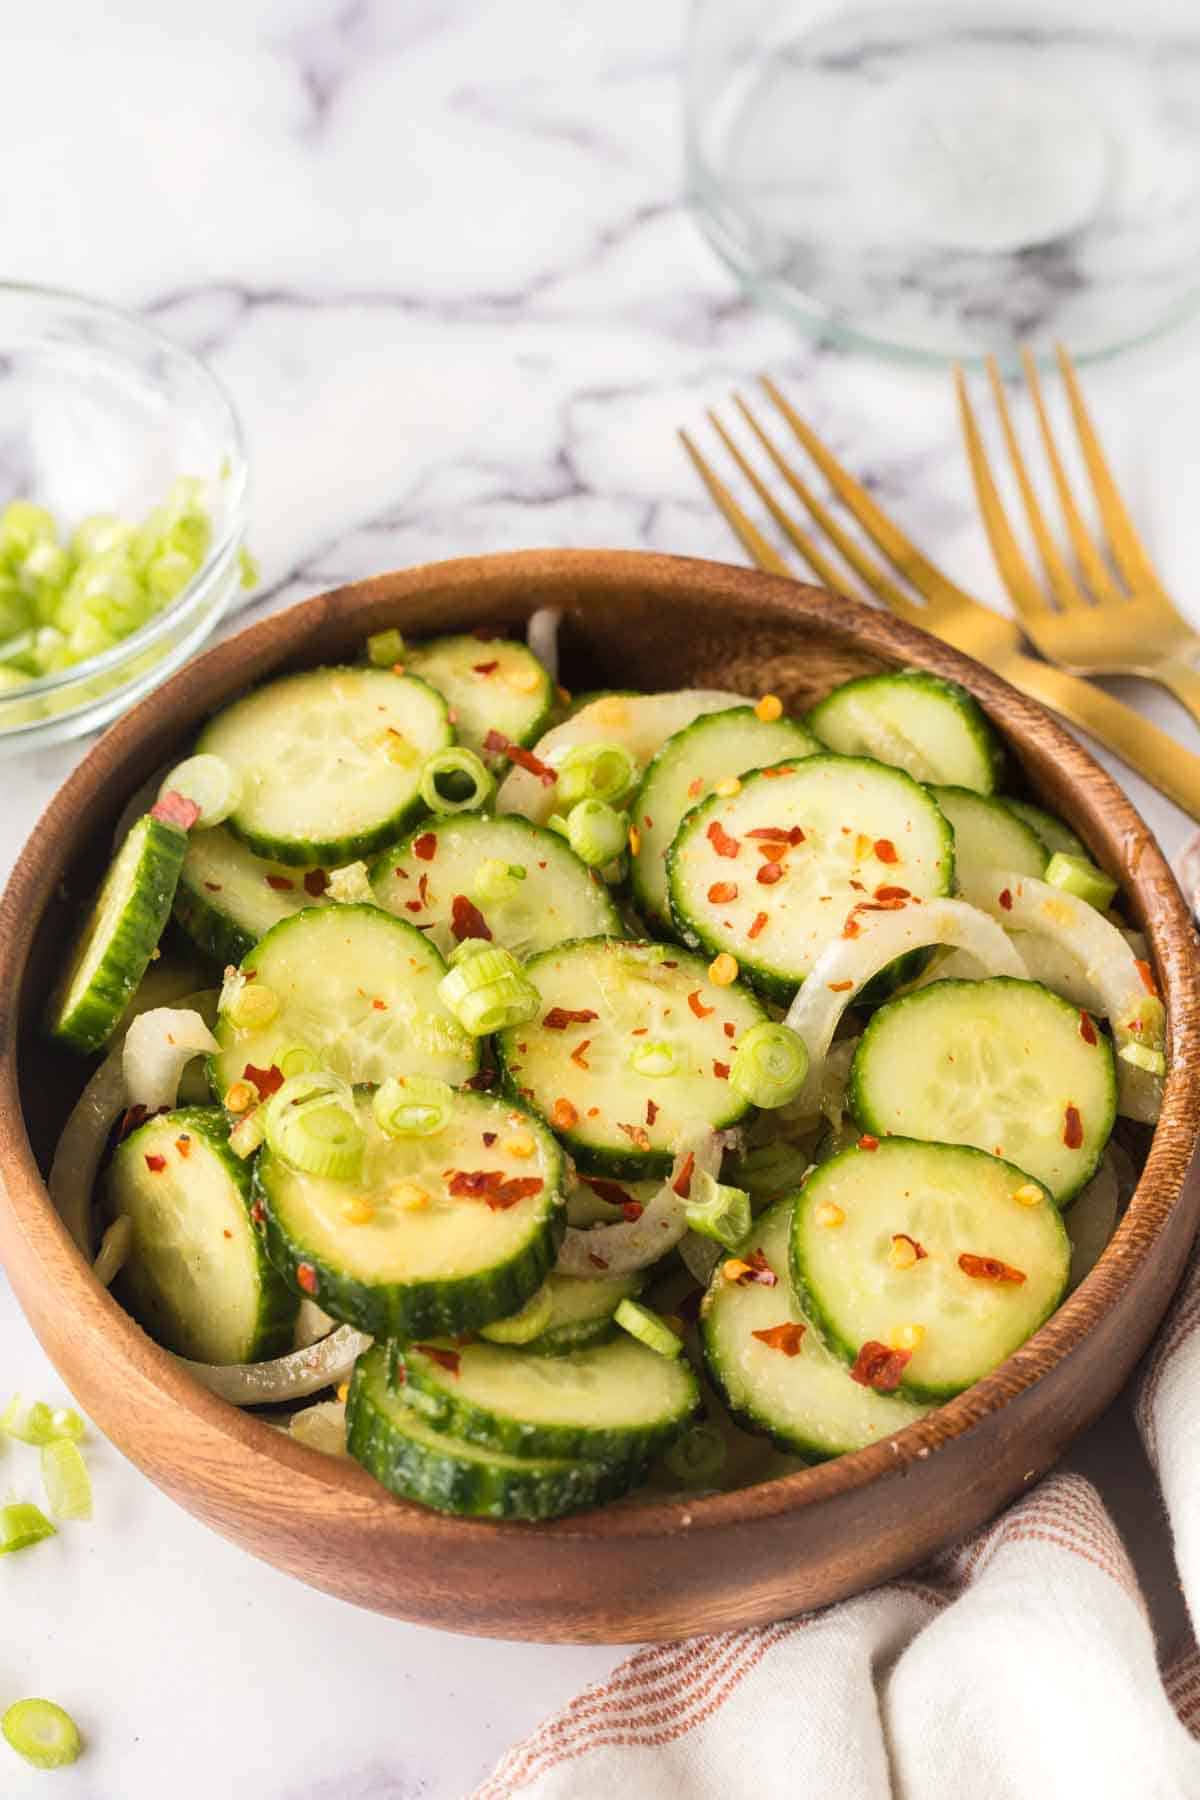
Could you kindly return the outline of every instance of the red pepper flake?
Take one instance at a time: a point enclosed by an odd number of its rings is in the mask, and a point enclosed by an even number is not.
[[[861,1150],[871,1152],[876,1151],[879,1147],[879,1140],[876,1136],[869,1134],[863,1134],[858,1141],[857,1147]]]
[[[415,1343],[413,1348],[426,1356],[438,1366],[457,1377],[460,1371],[461,1356],[458,1351],[427,1343]]]
[[[778,1284],[778,1275],[770,1268],[762,1248],[757,1248],[741,1259],[746,1265],[746,1272],[738,1277],[738,1285],[754,1284],[772,1287]]]
[[[313,1265],[305,1261],[297,1263],[296,1276],[299,1285],[306,1294],[313,1296],[318,1292],[319,1284],[317,1272]]]
[[[715,820],[710,823],[706,834],[717,855],[731,859],[738,857],[740,847],[739,840],[729,835],[723,828],[719,821]]]
[[[625,1221],[633,1223],[642,1217],[644,1206],[632,1198],[623,1203],[622,1211]]]
[[[144,1160],[149,1170],[155,1173],[162,1172],[167,1167],[166,1158],[160,1154],[145,1154]]]
[[[429,862],[435,859],[438,842],[436,834],[432,831],[423,833],[414,840],[412,847],[414,855],[420,860]]]
[[[736,883],[726,882],[719,882],[711,885],[708,890],[707,897],[710,902],[716,905],[720,905],[730,903],[738,897],[738,887]]]
[[[769,1349],[781,1351],[788,1357],[795,1357],[800,1351],[806,1328],[803,1324],[787,1321],[774,1326],[751,1332],[752,1337],[766,1345]]]
[[[476,1198],[484,1200],[490,1210],[506,1210],[541,1191],[544,1184],[540,1177],[505,1177],[501,1170],[451,1170],[447,1176],[448,1193],[455,1198]]]
[[[1002,909],[1010,912],[1013,908],[1013,897],[1010,889],[1006,887],[1000,893],[998,897],[999,903]]]
[[[963,1252],[957,1259],[959,1268],[970,1277],[994,1282],[1021,1285],[1027,1280],[1025,1273],[996,1258]]]
[[[451,931],[457,942],[461,942],[467,939],[491,940],[493,935],[481,912],[466,895],[457,894],[452,897],[451,910]]]
[[[900,860],[894,843],[889,839],[881,838],[874,842],[874,852],[877,859],[887,865],[894,865]]]
[[[725,1036],[731,1040],[735,1038],[736,1034],[736,1025],[731,1021],[726,1021],[723,1025],[723,1031]]]
[[[571,1129],[577,1124],[579,1115],[576,1107],[566,1098],[555,1099],[550,1115],[552,1124],[558,1129],[567,1130]]]
[[[265,1070],[248,1063],[243,1070],[243,1078],[251,1082],[258,1092],[260,1101],[265,1100],[276,1092],[282,1087],[284,1079],[281,1069],[275,1063]]]
[[[750,839],[781,846],[795,846],[805,842],[805,833],[798,825],[790,828],[772,827],[757,828],[747,832],[746,836]]]
[[[1083,1141],[1083,1129],[1081,1116],[1078,1108],[1073,1104],[1068,1104],[1065,1110],[1063,1138],[1063,1142],[1066,1147],[1073,1150],[1081,1148]]]
[[[496,1143],[498,1134],[496,1132],[484,1131],[481,1135],[482,1141],[485,1147],[490,1147]]]
[[[609,1265],[608,1260],[593,1252],[589,1251],[587,1254],[587,1260],[595,1267],[602,1270],[608,1269]]]
[[[694,990],[688,994],[687,999],[689,1008],[698,1019],[703,1019],[711,1015],[716,1009],[712,1006],[708,1006],[703,1003],[700,990]]]
[[[415,914],[424,910],[422,903],[419,899],[414,899],[404,902],[405,909]]]
[[[767,862],[757,870],[756,881],[762,885],[773,885],[781,879],[784,873],[783,863]]]
[[[192,1146],[192,1140],[188,1134],[184,1133],[175,1139],[175,1147],[180,1157],[187,1159],[190,1155]]]
[[[647,1126],[653,1126],[660,1110],[657,1104],[651,1099],[647,1099],[646,1108],[646,1122]]]
[[[1147,961],[1140,959],[1135,959],[1135,965],[1143,985],[1148,993],[1153,997],[1158,998],[1158,990],[1153,970]]]
[[[638,1204],[618,1183],[605,1179],[584,1176],[580,1179],[608,1204],[623,1208]]]
[[[714,1059],[712,1065],[714,1077],[720,1080],[728,1080],[730,1072],[730,1065],[726,1064]]]
[[[554,786],[557,779],[555,771],[543,762],[533,753],[514,744],[502,733],[493,729],[488,732],[484,740],[484,749],[493,754],[507,756],[512,763],[538,778],[544,786]]]
[[[218,893],[222,891],[222,884],[205,880],[203,884],[206,890],[214,893]]]
[[[750,940],[756,939],[767,924],[769,915],[765,911],[761,911],[756,914],[747,934]]]
[[[420,876],[418,882],[418,898],[421,908],[428,904],[428,889],[429,879],[427,873],[423,872]]]
[[[147,1107],[143,1104],[138,1103],[128,1107],[122,1116],[117,1133],[117,1143],[121,1142],[144,1122],[149,1115]]]
[[[912,1351],[892,1348],[876,1340],[871,1340],[863,1344],[850,1371],[851,1379],[863,1386],[882,1392],[894,1391],[898,1387],[905,1368],[911,1359]]]
[[[325,870],[321,868],[315,868],[306,872],[303,881],[304,889],[311,897],[320,897],[326,890],[329,883],[328,876]]]
[[[772,779],[793,774],[796,769],[791,765],[780,765],[767,768],[761,771],[763,778]]]
[[[276,874],[268,874],[264,879],[269,887],[276,891],[293,891],[296,883],[284,876]]]
[[[253,1222],[257,1225],[261,1226],[265,1221],[265,1210],[261,1200],[255,1200],[251,1208],[251,1217]]]
[[[376,997],[371,1000],[372,1010],[388,1010],[388,1004],[380,998]]]
[[[463,1085],[467,1089],[473,1091],[487,1091],[495,1085],[497,1078],[497,1070],[484,1068],[469,1078]]]
[[[695,1161],[694,1153],[689,1151],[686,1155],[678,1174],[672,1183],[672,1191],[678,1196],[685,1199],[689,1197]]]
[[[788,845],[780,843],[764,843],[756,846],[761,857],[766,861],[772,863],[782,862],[787,853]]]
[[[1094,1045],[1099,1041],[1095,1026],[1087,1010],[1081,1010],[1079,1029],[1080,1035],[1084,1042],[1090,1045]]]
[[[596,1011],[588,1009],[568,1009],[554,1006],[543,1018],[542,1023],[545,1028],[558,1031],[564,1030],[571,1023],[585,1024],[596,1020],[599,1016]]]
[[[649,815],[645,815],[643,819],[644,828],[648,830],[653,828],[653,820]]]
[[[233,1233],[228,1229],[224,1229],[223,1234],[224,1238],[232,1240]]]
[[[892,1245],[901,1244],[907,1245],[913,1253],[915,1261],[926,1260],[928,1254],[923,1245],[909,1234],[905,1233],[894,1233],[891,1239]]]
[[[618,1130],[625,1134],[640,1151],[649,1151],[651,1147],[649,1137],[645,1127],[639,1124],[622,1123],[618,1121],[617,1126]]]
[[[173,790],[168,790],[150,810],[150,816],[160,822],[171,825],[187,833],[200,816],[200,808],[195,802]]]
[[[860,935],[861,925],[853,911],[846,919],[841,934],[843,938],[852,939]]]
[[[585,1053],[589,1047],[591,1040],[585,1038],[578,1043],[570,1054],[570,1060],[582,1069],[587,1070],[590,1066],[585,1058]]]
[[[827,984],[828,990],[837,993],[849,991],[854,985],[852,979],[840,982]]]
[[[910,891],[902,887],[881,884],[874,889],[874,899],[879,902],[899,902],[906,901],[912,897]]]
[[[599,1117],[600,1108],[592,1106],[587,1109],[587,1117],[592,1118]]]
[[[474,672],[485,677],[491,675],[499,666],[499,662],[497,658],[471,665]]]

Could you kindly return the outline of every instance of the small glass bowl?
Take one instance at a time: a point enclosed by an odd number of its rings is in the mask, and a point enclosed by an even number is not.
[[[102,654],[0,693],[0,755],[40,748],[92,732],[123,712],[181,664],[213,630],[238,586],[240,553],[246,528],[248,474],[240,422],[228,394],[202,363],[141,319],[79,295],[16,284],[0,284],[0,504],[21,497],[49,508],[66,531],[89,515],[106,511],[136,522],[164,501],[177,477],[200,478],[213,529],[208,554],[189,584],[136,631]]]

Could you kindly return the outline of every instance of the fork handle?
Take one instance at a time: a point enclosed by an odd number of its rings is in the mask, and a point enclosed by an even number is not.
[[[1196,722],[1200,725],[1200,673],[1181,660],[1171,660],[1140,672],[1169,691],[1191,715]]]
[[[1200,822],[1200,759],[1127,705],[1083,679],[1019,653],[1003,660],[998,670],[1016,686],[1035,697],[1113,752],[1193,819]],[[1200,698],[1200,679],[1192,675],[1196,696]]]

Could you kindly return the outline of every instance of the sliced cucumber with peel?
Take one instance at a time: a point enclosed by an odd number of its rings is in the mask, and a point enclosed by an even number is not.
[[[748,1244],[762,1251],[768,1269],[778,1277],[775,1286],[727,1281],[718,1266],[702,1305],[700,1327],[706,1367],[734,1416],[751,1429],[767,1434],[780,1448],[819,1461],[863,1448],[921,1418],[929,1407],[897,1394],[879,1393],[852,1380],[843,1359],[827,1347],[808,1314],[795,1301],[789,1278],[789,1244],[794,1198],[778,1202],[756,1222]],[[789,1323],[803,1328],[798,1350],[790,1356],[753,1335]]]
[[[899,1373],[888,1377],[916,1401],[942,1401],[982,1378],[1026,1342],[1058,1304],[1067,1286],[1071,1249],[1061,1215],[1050,1197],[1025,1171],[977,1149],[893,1137],[881,1139],[874,1148],[852,1147],[815,1168],[794,1207],[790,1262],[798,1297],[830,1346],[853,1366],[867,1345],[903,1351],[903,1334],[916,1330],[920,1336]],[[963,1255],[1008,1272],[992,1276],[967,1273],[960,1261]],[[900,1238],[925,1254],[902,1265],[895,1260]]]
[[[111,1036],[151,962],[168,919],[188,845],[186,832],[147,813],[133,823],[108,873],[67,961],[65,971],[48,1004],[46,1022],[49,1033],[82,1054],[99,1050]]]
[[[440,1358],[417,1344],[398,1350],[397,1361],[407,1402],[439,1429],[499,1451],[524,1455],[641,1464],[682,1432],[699,1407],[698,1383],[685,1357],[663,1357],[621,1332],[606,1343],[554,1357],[530,1357],[519,1349],[479,1341],[459,1347],[448,1367],[444,1344]]]
[[[791,719],[761,720],[751,705],[702,716],[670,737],[651,761],[630,810],[637,832],[637,848],[630,858],[630,876],[634,903],[647,921],[660,928],[672,929],[666,861],[672,840],[685,814],[721,782],[750,770],[805,757],[821,749],[818,741],[805,726]]]
[[[585,1279],[551,1272],[539,1293],[549,1305],[537,1335],[521,1341],[520,1348],[525,1355],[557,1356],[605,1342],[615,1334],[614,1314],[622,1299],[636,1297],[645,1282],[642,1275]]]
[[[240,970],[279,1002],[277,1011],[263,1026],[239,1028],[225,1011],[219,1016],[215,1034],[221,1049],[210,1059],[210,1078],[217,1098],[246,1076],[247,1065],[263,1070],[280,1065],[288,1050],[307,1049],[314,1063],[354,1083],[379,1083],[391,1076],[422,1073],[458,1086],[478,1071],[478,1046],[440,1002],[437,987],[447,971],[442,957],[420,932],[372,905],[348,904],[309,909],[275,925],[242,962]]]
[[[837,688],[810,711],[807,722],[824,745],[840,754],[870,757],[901,769],[920,782],[960,786],[988,795],[996,789],[1004,766],[1000,742],[975,699],[960,685],[920,669],[855,678]]]
[[[471,1092],[459,1094],[446,1128],[430,1135],[395,1139],[383,1134],[375,1120],[369,1093],[356,1101],[365,1144],[361,1175],[349,1180],[314,1177],[293,1169],[267,1147],[257,1161],[255,1180],[263,1231],[272,1260],[293,1286],[334,1317],[378,1337],[413,1338],[466,1331],[513,1313],[536,1292],[552,1266],[564,1226],[561,1155],[552,1135],[536,1120],[504,1100]],[[454,1192],[456,1174],[493,1176],[493,1206],[483,1193]]]
[[[372,888],[380,906],[419,928],[445,957],[459,942],[454,930],[455,900],[462,895],[480,912],[495,941],[523,959],[573,937],[623,934],[620,917],[601,879],[578,859],[558,833],[534,826],[519,816],[495,817],[466,814],[423,823],[403,844],[385,853],[371,869]],[[491,862],[522,872],[504,884],[501,898],[490,898],[479,887],[481,865]]]
[[[1089,854],[1081,839],[1059,818],[1031,802],[1007,796],[996,796],[1000,803],[1032,829],[1041,841],[1048,855],[1063,853],[1087,858]]]
[[[338,866],[365,857],[399,838],[409,822],[423,810],[418,789],[425,760],[455,740],[445,701],[427,682],[381,669],[330,667],[284,676],[255,689],[214,717],[200,734],[196,751],[221,757],[241,780],[241,798],[227,826],[259,856],[294,865]]]
[[[680,690],[657,694],[602,694],[545,734],[534,746],[534,753],[548,768],[555,768],[573,748],[593,743],[616,742],[626,747],[643,769],[669,737],[702,715],[742,705],[746,697],[718,690]],[[502,814],[516,812],[543,825],[556,810],[555,789],[525,769],[513,768],[502,783],[497,798],[497,811]]]
[[[555,1517],[620,1496],[633,1486],[642,1471],[628,1464],[579,1459],[535,1458],[503,1453],[453,1437],[429,1424],[388,1381],[388,1347],[376,1345],[356,1362],[346,1408],[347,1447],[351,1456],[392,1493],[457,1516],[533,1520]]]
[[[664,957],[658,945],[597,938],[567,943],[530,960],[524,971],[540,995],[536,1017],[499,1035],[496,1048],[508,1087],[551,1124],[582,1167],[592,1172],[646,1177],[668,1173],[682,1130],[701,1122],[717,1130],[736,1124],[750,1109],[729,1081],[735,1039],[766,1017],[759,1001],[739,984],[718,987],[709,981],[707,963],[683,950]],[[562,1012],[594,1012],[596,1016],[557,1025]]]
[[[999,977],[976,980],[943,980],[892,1001],[875,1013],[859,1042],[851,1072],[848,1102],[863,1132],[972,1145],[1017,1165],[1049,1189],[1061,1206],[1066,1204],[1090,1181],[1114,1127],[1117,1093],[1112,1047],[1090,1016],[1038,983]]]
[[[490,732],[498,732],[516,746],[530,746],[548,727],[556,699],[554,683],[548,671],[524,644],[465,633],[406,644],[401,663],[405,673],[419,676],[447,700],[458,739],[494,767],[505,765],[504,755],[488,750],[484,743]]]
[[[184,1108],[156,1116],[125,1138],[115,1151],[106,1181],[107,1208],[113,1218],[127,1216],[133,1225],[129,1254],[114,1284],[114,1293],[157,1342],[187,1359],[210,1364],[248,1363],[284,1354],[291,1348],[298,1299],[274,1268],[251,1221],[251,1173],[248,1165],[229,1148],[226,1117],[218,1108]]]
[[[712,795],[685,816],[667,857],[671,905],[678,930],[689,945],[734,955],[745,978],[775,999],[789,1000],[830,938],[852,931],[859,909],[886,904],[888,892],[925,898],[950,892],[954,871],[953,833],[933,798],[907,774],[874,761],[826,754],[807,758],[780,774],[765,769],[745,777],[736,796]],[[791,831],[798,841],[783,842]]]
[[[1042,841],[1030,825],[1016,815],[1001,801],[962,787],[932,786],[928,789],[954,830],[956,883],[967,901],[993,870],[1002,869],[1042,878],[1048,858]]]
[[[269,929],[295,912],[325,904],[326,871],[316,867],[305,868],[260,858],[222,825],[192,834],[175,894],[174,917],[188,937],[204,954],[223,966],[239,963]]]

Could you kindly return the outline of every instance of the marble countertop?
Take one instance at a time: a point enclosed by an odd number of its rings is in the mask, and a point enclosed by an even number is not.
[[[214,365],[244,417],[254,474],[253,541],[265,578],[245,618],[348,579],[434,557],[530,545],[610,545],[736,557],[674,438],[764,366],[782,375],[837,451],[967,587],[998,600],[998,587],[971,501],[947,377],[848,355],[795,334],[740,299],[680,204],[680,1],[585,0],[220,0],[205,8],[131,0],[117,8],[45,0],[7,34],[5,104],[0,113],[6,276],[85,290],[145,312]],[[618,1650],[488,1644],[385,1621],[304,1589],[222,1542],[158,1494],[109,1446],[93,1447],[97,1519],[4,1564],[0,1705],[32,1692],[67,1704],[91,1741],[87,1756],[55,1780],[65,1800],[451,1800],[467,1792],[515,1737],[618,1659]],[[1180,604],[1198,620],[1200,323],[1088,374],[1089,389],[1126,492]],[[1150,1477],[1121,1406],[1075,1452],[1074,1463],[1101,1482],[1153,1596],[1163,1646],[1183,1625]],[[79,747],[0,764],[0,864],[6,869]],[[6,1386],[49,1398],[63,1391],[6,1290],[0,1310],[0,1362]],[[1131,778],[1129,788],[1173,855],[1188,835],[1184,819]],[[1128,694],[1192,746],[1198,733],[1168,700],[1128,683]],[[4,1489],[36,1491],[34,1454],[14,1445],[0,1453]],[[42,1794],[41,1781],[0,1746],[4,1795]]]

